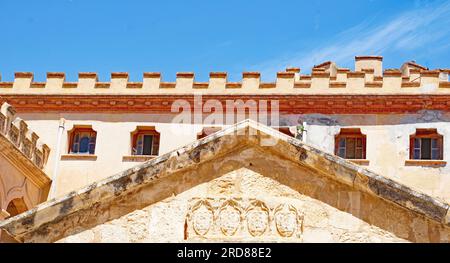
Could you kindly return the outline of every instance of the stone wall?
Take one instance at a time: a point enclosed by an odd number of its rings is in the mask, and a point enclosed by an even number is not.
[[[90,227],[84,227],[80,224],[64,223],[63,228],[58,228],[58,242],[175,242],[244,241],[313,242],[450,242],[450,229],[441,224],[394,204],[344,185],[282,158],[254,148],[237,151],[231,155],[203,164],[195,169],[158,179],[159,196],[148,195],[147,187],[156,187],[152,185],[145,186],[137,192],[129,194],[112,206],[99,208],[86,214],[95,213],[99,223],[104,218],[111,218],[103,223]],[[25,242],[38,242],[42,238],[48,238],[48,232],[45,237],[36,233],[25,238]],[[80,214],[70,220],[83,221],[83,214]],[[149,205],[144,205],[148,199],[161,200]],[[168,188],[176,188],[171,197],[167,192]]]
[[[369,224],[349,214],[317,200],[301,194],[292,189],[281,184],[272,179],[265,177],[249,169],[242,168],[220,177],[212,181],[193,188],[179,195],[138,210],[106,223],[62,239],[57,242],[186,242],[221,241],[252,241],[265,242],[274,241],[297,242],[406,242],[406,240],[378,227]]]

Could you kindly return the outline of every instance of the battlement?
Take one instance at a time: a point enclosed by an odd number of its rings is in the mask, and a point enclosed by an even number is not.
[[[196,82],[194,72],[177,72],[176,82],[164,82],[160,72],[144,72],[142,82],[130,82],[128,72],[112,72],[110,82],[99,82],[97,73],[91,72],[80,72],[78,82],[66,82],[64,72],[47,72],[47,82],[34,82],[32,72],[16,72],[14,82],[0,82],[0,95],[17,94],[27,94],[36,95],[40,94],[79,95],[101,94],[108,95],[152,95],[191,94],[199,92],[207,94],[343,94],[450,94],[450,88],[449,75],[450,69],[437,69],[431,70],[412,61],[404,63],[400,69],[382,69],[382,62],[383,58],[379,56],[356,56],[355,61],[355,70],[340,68],[333,62],[329,61],[313,67],[311,74],[301,74],[300,68],[292,67],[277,73],[275,82],[261,82],[261,76],[259,72],[242,72],[242,81],[229,83],[226,72],[211,72],[209,76],[209,82]]]
[[[7,103],[3,103],[1,106],[0,115],[0,134],[4,136],[8,140],[27,158],[33,162],[38,168],[43,169],[47,161],[50,152],[50,148],[40,140],[38,135],[34,132],[28,129],[27,123],[23,120],[15,116],[15,111],[13,107]]]

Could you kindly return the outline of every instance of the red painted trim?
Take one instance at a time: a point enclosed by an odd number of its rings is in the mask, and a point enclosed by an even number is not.
[[[334,114],[371,114],[394,113],[412,113],[422,110],[435,110],[450,111],[450,95],[275,95],[251,95],[239,94],[241,95],[203,95],[203,102],[209,99],[217,99],[225,106],[227,100],[266,100],[268,103],[267,107],[270,112],[270,100],[279,100],[279,109],[281,114],[304,114],[311,113]],[[194,99],[193,95],[86,95],[15,95],[4,95],[0,96],[0,102],[6,101],[16,108],[17,112],[106,112],[115,113],[138,112],[153,113],[170,112],[172,103],[178,99],[183,99],[189,102],[193,111]]]

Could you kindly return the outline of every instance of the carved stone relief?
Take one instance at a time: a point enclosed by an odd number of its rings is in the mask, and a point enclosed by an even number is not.
[[[273,240],[281,238],[294,239],[297,241],[301,241],[303,229],[303,215],[293,205],[284,203],[273,204],[269,205],[261,200],[253,199],[233,198],[229,199],[223,198],[194,198],[189,201],[189,207],[186,219],[186,237],[192,240],[213,239],[222,239],[227,238],[231,240],[238,239],[254,239]]]

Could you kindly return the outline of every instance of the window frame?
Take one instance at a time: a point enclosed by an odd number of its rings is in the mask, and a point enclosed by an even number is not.
[[[131,148],[130,150],[131,156],[158,156],[159,154],[160,140],[160,133],[156,131],[157,130],[153,127],[137,127],[135,131],[131,133]],[[142,142],[144,145],[144,136],[146,135],[150,135],[154,138],[152,138],[151,150],[150,155],[138,154],[138,152],[137,145],[139,136],[142,136],[143,141]],[[142,148],[142,153],[144,152],[144,148]]]
[[[433,128],[429,129],[424,129],[420,128],[415,130],[417,131],[414,134],[410,135],[410,150],[409,159],[412,160],[431,160],[429,161],[438,160],[443,160],[443,145],[444,147],[443,138],[444,140],[443,135],[439,134],[436,129]],[[423,159],[422,156],[422,150],[423,152],[422,145],[422,139],[430,139],[430,159]],[[433,149],[438,149],[438,153],[439,155],[437,159],[433,159]],[[416,139],[420,139],[420,144],[419,148],[415,147],[415,141]],[[419,151],[419,158],[415,158],[415,157],[414,153],[417,148]],[[433,148],[433,140],[437,140],[437,144],[438,146],[437,148]]]
[[[339,133],[335,136],[335,155],[345,159],[348,160],[366,160],[367,156],[366,157],[367,149],[366,151],[367,145],[367,136],[361,132],[360,128],[341,128]],[[348,158],[347,155],[347,139],[355,139],[355,143],[354,152],[355,158]],[[343,158],[339,153],[341,148],[340,143],[341,139],[345,139],[346,140],[344,148],[345,149],[344,156]],[[361,158],[357,158],[356,154],[358,148],[361,148]],[[358,145],[357,140],[361,138],[361,145],[360,147],[356,146]]]
[[[68,154],[79,155],[95,155],[96,147],[97,136],[97,132],[91,127],[77,127],[75,126],[69,133],[69,141]],[[86,152],[80,152],[80,146],[81,138],[79,139],[78,144],[78,151],[76,152],[74,151],[75,137],[77,134],[81,134],[84,133],[90,133],[89,138],[88,147],[88,151]],[[91,147],[91,143],[92,144],[94,149],[92,153],[90,151]],[[95,137],[95,140],[92,142],[92,137]]]

